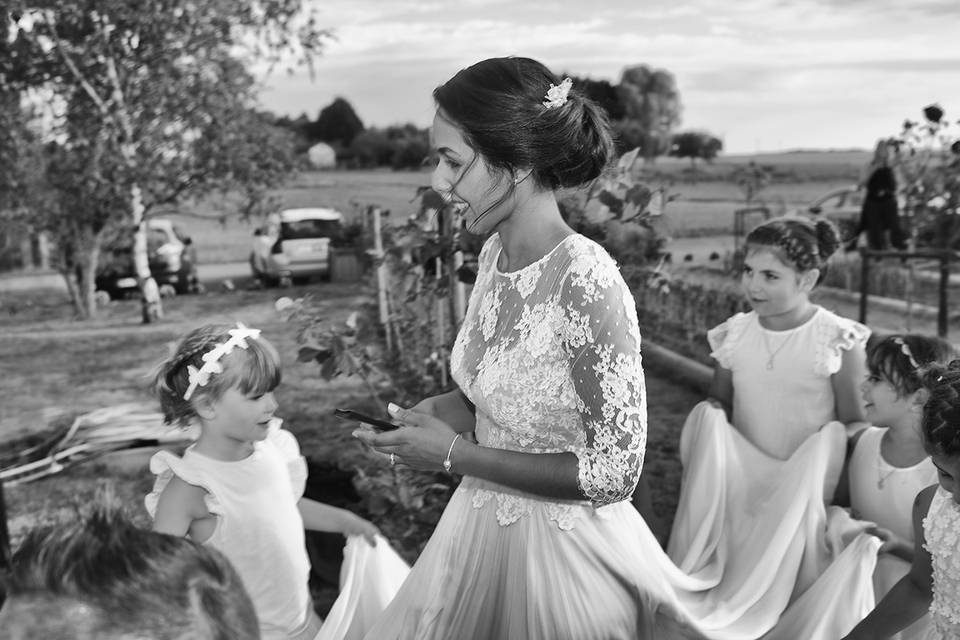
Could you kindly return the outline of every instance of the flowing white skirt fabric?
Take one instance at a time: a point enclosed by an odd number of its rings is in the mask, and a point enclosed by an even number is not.
[[[377,546],[372,546],[359,536],[352,536],[347,539],[340,576],[340,592],[314,640],[361,640],[393,598],[409,573],[409,566],[392,548],[387,540],[377,535]]]
[[[684,467],[681,498],[668,549],[678,566],[689,574],[714,581],[707,607],[699,610],[701,624],[709,620],[713,638],[745,638],[835,640],[844,635],[874,607],[873,574],[880,540],[862,532],[870,524],[852,520],[844,510],[825,506],[835,491],[845,455],[846,431],[840,422],[831,422],[805,441],[788,460],[774,459],[756,448],[731,426],[722,411],[702,402],[690,413],[681,436],[681,457]]]
[[[832,422],[806,441],[788,461],[775,460],[759,451],[730,426],[722,412],[703,402],[690,413],[680,441],[685,483],[667,555],[635,509],[626,501],[598,509],[578,505],[573,527],[564,531],[551,516],[551,501],[528,500],[523,515],[504,523],[498,519],[497,500],[474,500],[479,492],[511,492],[505,488],[468,476],[453,495],[431,539],[393,601],[365,637],[370,640],[415,639],[577,640],[710,638],[720,640],[796,639],[836,640],[872,609],[874,602],[872,577],[879,540],[862,532],[866,524],[851,520],[844,510],[825,508],[838,482],[845,449],[844,425]]]

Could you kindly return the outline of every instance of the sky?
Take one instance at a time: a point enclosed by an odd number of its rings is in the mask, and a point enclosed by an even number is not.
[[[409,122],[428,127],[433,115],[432,90],[459,70],[487,57],[522,55],[538,59],[554,71],[618,83],[624,68],[641,64],[670,71],[676,78],[683,106],[681,129],[704,129],[723,139],[726,153],[749,153],[798,149],[871,149],[878,138],[897,134],[905,118],[920,119],[923,106],[938,102],[952,119],[960,118],[960,0],[593,0],[540,0],[311,0],[318,23],[336,34],[316,61],[313,79],[306,71],[276,72],[265,78],[261,105],[279,115],[316,117],[337,95],[348,100],[367,127]]]

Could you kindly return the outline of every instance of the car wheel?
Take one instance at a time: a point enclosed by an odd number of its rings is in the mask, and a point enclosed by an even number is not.
[[[280,288],[290,288],[293,284],[293,280],[291,276],[287,275],[284,275],[279,277],[279,284],[278,282]]]

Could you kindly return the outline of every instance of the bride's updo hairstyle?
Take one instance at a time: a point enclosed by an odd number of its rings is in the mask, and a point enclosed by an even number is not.
[[[571,89],[562,104],[544,105],[552,86],[559,86],[562,82],[542,64],[528,57],[489,58],[462,70],[432,93],[441,115],[460,130],[466,142],[483,157],[491,168],[505,174],[515,169],[532,168],[531,177],[540,188],[553,189],[583,186],[601,174],[613,157],[614,149],[609,122],[603,110],[588,98]]]

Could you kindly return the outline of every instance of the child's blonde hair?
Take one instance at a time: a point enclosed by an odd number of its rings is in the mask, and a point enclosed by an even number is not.
[[[273,390],[280,384],[282,377],[280,358],[275,348],[263,337],[247,338],[247,348],[236,348],[219,358],[218,363],[223,367],[221,372],[211,374],[205,385],[196,387],[188,399],[184,398],[190,385],[188,366],[199,370],[204,364],[203,356],[231,339],[231,331],[237,330],[237,325],[227,324],[207,324],[194,329],[181,339],[172,355],[158,365],[153,377],[152,390],[159,400],[165,423],[186,427],[197,416],[194,401],[200,399],[217,400],[229,389],[236,387],[240,392],[249,395],[260,395]]]
[[[819,219],[815,222],[803,217],[786,216],[769,220],[758,225],[746,237],[746,253],[761,247],[774,249],[783,262],[801,273],[814,269],[819,269],[818,285],[826,275],[828,259],[836,252],[840,245],[839,233],[834,225],[826,219]]]

